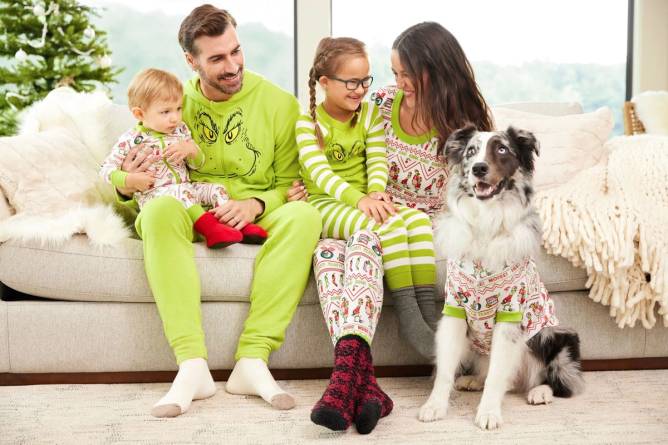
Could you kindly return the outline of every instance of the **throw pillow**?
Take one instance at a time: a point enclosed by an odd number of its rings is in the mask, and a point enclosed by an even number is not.
[[[500,107],[495,107],[493,112],[496,128],[503,131],[510,125],[533,132],[540,144],[540,154],[536,162],[536,171],[534,177],[534,186],[538,191],[557,186],[566,182],[578,172],[602,161],[606,158],[606,150],[604,144],[609,137],[614,125],[614,120],[611,110],[605,106],[593,112],[561,116],[549,116],[524,112]]]

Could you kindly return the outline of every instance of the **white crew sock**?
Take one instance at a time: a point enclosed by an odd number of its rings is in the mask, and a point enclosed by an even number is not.
[[[292,409],[295,405],[294,398],[289,394],[280,388],[274,379],[269,370],[266,363],[262,359],[256,358],[241,358],[236,364],[226,384],[226,391],[233,394],[250,395],[257,395],[269,403],[275,408],[281,410],[285,410]]]
[[[213,396],[216,391],[215,383],[208,368],[206,360],[201,358],[186,360],[180,364],[178,373],[168,393],[153,406],[151,414],[156,417],[175,417],[186,412],[190,406],[192,400],[204,399]]]

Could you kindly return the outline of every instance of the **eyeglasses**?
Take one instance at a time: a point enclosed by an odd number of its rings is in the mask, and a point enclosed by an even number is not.
[[[345,84],[347,90],[353,91],[357,90],[360,85],[365,89],[368,89],[371,85],[373,81],[373,76],[369,76],[365,78],[357,80],[358,79],[341,79],[336,77],[330,76],[325,76],[331,79],[341,82]]]

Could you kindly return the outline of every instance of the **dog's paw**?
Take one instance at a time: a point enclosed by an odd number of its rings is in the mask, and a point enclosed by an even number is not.
[[[548,404],[553,402],[553,392],[551,388],[547,385],[540,385],[530,390],[527,395],[527,399],[528,403],[533,405],[542,404]]]
[[[431,422],[440,419],[444,418],[447,412],[448,406],[447,401],[443,401],[442,403],[437,403],[429,401],[420,408],[418,415],[418,419],[423,422]]]
[[[498,428],[502,425],[503,421],[501,415],[500,410],[483,410],[479,408],[475,420],[475,424],[483,430],[493,430]]]
[[[484,387],[484,382],[479,376],[469,375],[464,375],[457,378],[454,385],[457,390],[462,391],[481,391]]]

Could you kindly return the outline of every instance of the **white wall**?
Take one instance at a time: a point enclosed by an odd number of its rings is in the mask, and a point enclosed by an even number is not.
[[[668,90],[668,0],[635,0],[634,23],[635,34],[634,38],[633,85],[633,95],[649,90]]]
[[[297,28],[297,34],[298,38],[297,47],[297,52],[298,70],[297,74],[298,96],[299,101],[305,110],[308,106],[309,97],[308,86],[308,75],[310,70],[317,45],[322,38],[331,35],[331,7],[330,0],[296,0]]]

